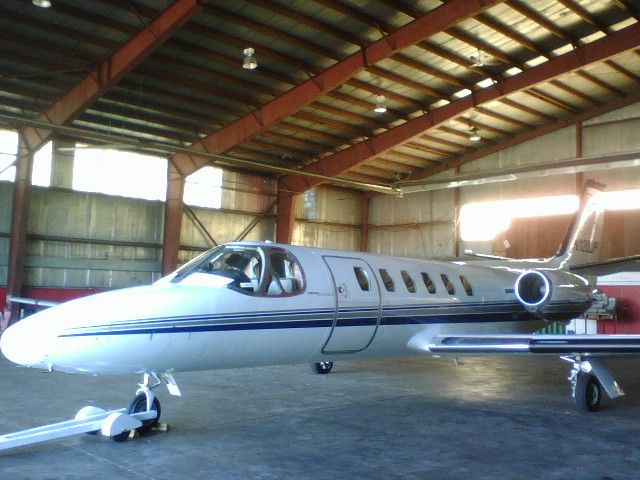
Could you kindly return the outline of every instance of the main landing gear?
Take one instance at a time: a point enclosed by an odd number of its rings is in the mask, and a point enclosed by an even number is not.
[[[568,378],[571,384],[571,392],[577,407],[581,411],[590,412],[594,412],[599,409],[604,392],[612,399],[622,396],[624,392],[614,378],[610,370],[604,360],[598,357],[584,356],[578,355],[576,356],[560,357],[564,360],[572,363],[572,369]]]

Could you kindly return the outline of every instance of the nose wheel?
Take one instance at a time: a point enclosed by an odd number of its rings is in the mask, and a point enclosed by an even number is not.
[[[333,366],[333,362],[327,361],[325,362],[319,362],[312,365],[312,370],[314,373],[321,374],[328,374],[331,370]]]
[[[159,421],[161,413],[161,407],[159,401],[151,390],[156,387],[161,383],[158,381],[151,384],[151,375],[145,374],[143,382],[127,408],[126,413],[129,415],[153,410],[157,413],[154,418],[142,420],[142,425],[135,430],[140,434],[144,434],[149,432]],[[123,442],[130,436],[130,430],[126,430],[111,437],[116,442]]]

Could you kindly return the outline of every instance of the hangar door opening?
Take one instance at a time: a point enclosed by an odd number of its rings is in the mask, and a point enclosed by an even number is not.
[[[361,259],[342,257],[324,256],[324,260],[332,275],[336,300],[336,312],[331,334],[323,349],[323,353],[336,353],[355,352],[365,349],[372,341],[379,324],[380,316],[381,299],[379,286],[373,271],[369,265]]]

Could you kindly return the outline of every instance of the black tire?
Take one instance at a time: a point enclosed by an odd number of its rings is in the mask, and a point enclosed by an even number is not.
[[[156,396],[152,403],[152,409],[157,411],[156,419],[144,420],[142,426],[136,430],[141,434],[147,433],[157,424],[160,418],[161,410],[160,403]],[[145,393],[140,393],[133,399],[127,409],[128,414],[143,412],[147,410],[147,401]]]
[[[580,373],[577,378],[575,390],[575,400],[579,410],[587,412],[594,412],[599,409],[602,396],[602,388],[596,377],[592,374]]]
[[[312,365],[312,371],[318,374],[328,374],[331,370],[333,366],[333,362],[319,362]]]
[[[127,430],[119,434],[112,436],[111,438],[113,441],[118,443],[123,442],[128,439],[130,435],[130,431]]]

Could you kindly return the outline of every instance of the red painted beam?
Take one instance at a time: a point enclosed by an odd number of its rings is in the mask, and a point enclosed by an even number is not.
[[[294,195],[288,192],[279,190],[277,197],[277,214],[276,237],[276,243],[291,243],[292,239],[294,219],[294,210],[293,205],[294,199]]]
[[[272,125],[298,111],[325,93],[336,88],[368,65],[373,65],[399,51],[481,12],[500,2],[496,0],[451,0],[401,28],[357,52],[290,90],[284,94],[198,142],[194,143],[191,148],[198,151],[220,154],[257,134],[266,130]],[[183,174],[187,175],[209,162],[195,155],[177,154],[173,159]]]
[[[109,58],[82,79],[64,95],[56,101],[40,115],[38,119],[58,124],[62,124],[78,117],[81,113],[119,81],[123,76],[134,68],[194,15],[201,8],[199,0],[177,0],[152,22],[127,42]],[[27,127],[22,132],[28,147],[35,151],[47,141],[52,134],[51,130]]]
[[[171,272],[177,268],[179,253],[181,230],[182,220],[184,208],[183,198],[185,179],[171,163],[168,167],[167,197],[165,204],[164,232],[163,243],[162,274],[165,275]]]
[[[640,23],[631,26],[571,51],[496,84],[474,92],[469,96],[462,98],[391,129],[377,136],[322,159],[305,167],[301,171],[329,176],[337,176],[364,162],[422,134],[427,130],[482,104],[503,98],[510,94],[520,91],[593,63],[605,60],[628,50],[638,47],[640,36]],[[300,193],[321,183],[320,179],[306,178],[288,174],[280,179],[281,188],[294,192]],[[448,161],[443,164],[445,169],[452,168],[452,164]]]
[[[31,193],[31,176],[34,154],[35,152],[27,148],[22,136],[20,136],[17,158],[12,209],[12,215],[11,232],[9,242],[8,277],[7,296],[22,297],[22,292],[27,243],[28,216]],[[10,313],[9,324],[19,320],[20,309],[19,304],[9,304]]]
[[[410,181],[423,179],[450,169],[455,168],[472,161],[524,142],[572,125],[576,125],[585,121],[625,107],[640,102],[640,91],[620,98],[611,100],[605,103],[583,111],[570,117],[552,122],[527,131],[509,138],[498,143],[475,150],[471,153],[454,158],[446,162],[446,165],[440,165],[412,177]],[[581,152],[576,156],[581,157]]]

